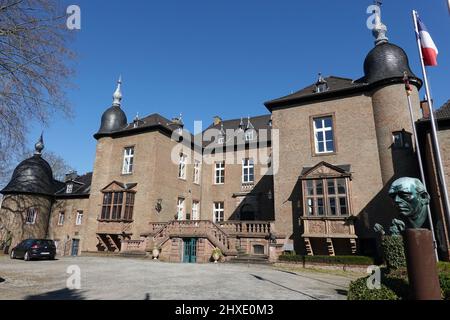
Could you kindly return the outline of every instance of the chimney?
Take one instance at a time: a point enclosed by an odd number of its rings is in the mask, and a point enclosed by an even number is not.
[[[424,119],[429,119],[430,117],[430,110],[428,102],[428,100],[424,100],[420,102],[420,107],[422,111],[422,115]]]
[[[218,116],[216,116],[212,119],[214,119],[214,125],[218,125],[222,123],[222,118]]]
[[[70,171],[65,175],[65,179],[64,182],[67,182],[71,180],[75,180],[78,176],[77,171],[72,171],[74,170]]]

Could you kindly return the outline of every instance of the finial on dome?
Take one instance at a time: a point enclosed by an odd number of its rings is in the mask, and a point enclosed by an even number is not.
[[[373,35],[375,38],[375,45],[379,45],[388,42],[388,39],[386,35],[387,31],[387,26],[382,22],[381,17],[381,11],[382,1],[378,0],[374,0],[374,6],[378,7],[378,9],[374,11],[375,15],[375,24],[372,31]]]
[[[44,148],[43,134],[42,132],[38,141],[35,145],[35,155],[41,155]]]
[[[120,107],[121,105],[122,96],[121,87],[122,82],[122,78],[120,75],[118,82],[117,81],[117,86],[116,90],[113,95],[113,106],[117,106]]]

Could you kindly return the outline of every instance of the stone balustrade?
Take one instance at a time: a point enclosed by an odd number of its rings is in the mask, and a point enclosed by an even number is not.
[[[122,240],[121,245],[121,252],[136,252],[145,251],[146,247],[145,246],[145,240]]]

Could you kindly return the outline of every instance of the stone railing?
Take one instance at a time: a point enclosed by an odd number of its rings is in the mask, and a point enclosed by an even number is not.
[[[121,252],[144,252],[146,248],[145,244],[145,240],[123,240],[121,243]]]
[[[304,226],[304,232],[303,237],[322,237],[326,238],[329,237],[352,238],[356,238],[355,229],[352,217],[302,217],[301,220]]]
[[[241,191],[246,192],[253,190],[254,186],[254,183],[252,182],[250,183],[242,183],[241,187]]]
[[[271,229],[271,222],[265,221],[227,221],[218,223],[218,226],[223,230],[229,235],[245,237],[265,237],[270,235]]]

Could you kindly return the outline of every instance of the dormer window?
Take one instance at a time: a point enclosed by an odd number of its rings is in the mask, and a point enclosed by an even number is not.
[[[224,137],[223,136],[219,136],[218,139],[218,144],[224,144]]]
[[[66,187],[66,192],[67,194],[71,194],[73,191],[73,184],[68,184]]]
[[[401,131],[393,132],[393,148],[396,149],[408,149],[412,148],[412,137],[411,133],[407,132],[404,130]]]
[[[254,130],[250,129],[251,130],[247,130],[245,133],[245,141],[253,141],[254,139]]]
[[[329,89],[327,81],[322,77],[321,73],[319,73],[319,77],[318,80],[315,85],[315,91],[316,93],[320,93],[328,91]]]

